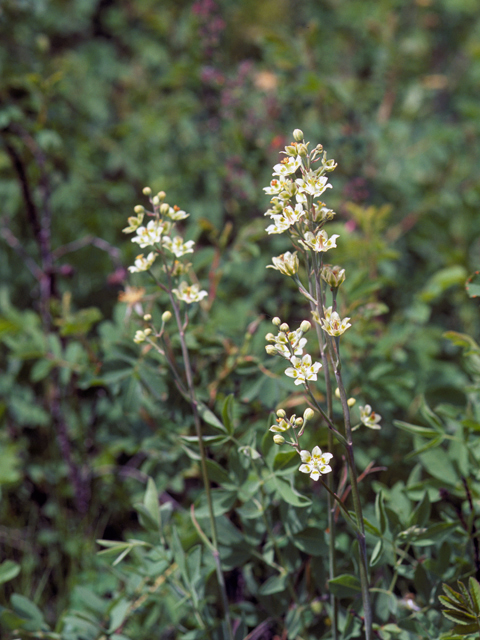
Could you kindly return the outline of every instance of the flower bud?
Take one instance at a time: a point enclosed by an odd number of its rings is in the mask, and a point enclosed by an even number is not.
[[[304,421],[302,417],[299,417],[295,419],[295,426],[300,427],[303,425]]]
[[[304,135],[302,130],[298,129],[295,129],[293,132],[293,136],[295,141],[300,142],[304,139]]]
[[[136,205],[134,208],[134,212],[138,214],[140,213],[144,213],[145,209],[142,205]]]
[[[285,442],[285,438],[279,434],[275,434],[273,437],[273,440],[275,444],[280,445],[284,443]]]
[[[280,256],[272,258],[273,265],[268,265],[267,268],[271,268],[275,269],[279,271],[284,275],[291,276],[297,273],[299,266],[299,262],[297,252],[292,253],[288,251],[284,254],[281,254]]]
[[[308,154],[308,150],[306,145],[304,144],[299,144],[297,148],[298,154],[298,155],[302,157],[306,157]]]
[[[340,389],[337,387],[335,391],[335,395],[339,400],[341,396],[340,393]]]
[[[281,409],[280,409],[276,411],[276,414],[278,418],[285,418],[286,414],[285,410]]]
[[[269,332],[271,333],[267,333],[265,336],[266,341],[270,342],[274,342],[276,339],[273,333]]]
[[[166,195],[165,191],[161,190],[163,191],[159,191],[157,195],[158,199],[163,202],[164,198],[165,200]]]
[[[339,266],[335,266],[325,265],[321,271],[321,276],[324,281],[332,288],[337,288],[344,282],[345,278],[345,269],[340,268]]]
[[[314,417],[315,413],[309,406],[304,412],[303,417],[303,418],[305,422],[310,420]]]
[[[144,331],[144,335],[147,336],[148,336],[152,333],[152,329],[150,328],[146,328]]]
[[[172,316],[171,312],[167,310],[162,315],[162,322],[164,323],[168,322],[171,318]]]
[[[151,195],[152,191],[150,187],[146,186],[148,187],[144,187],[142,191],[144,195],[148,196]]]
[[[269,355],[273,355],[274,356],[278,354],[277,348],[272,345],[266,345],[265,349],[267,354]]]
[[[154,196],[152,199],[152,203],[156,206],[160,204],[160,200],[159,200],[158,196]]]
[[[354,397],[350,397],[347,401],[347,405],[350,407],[353,407],[356,403],[356,399]]]
[[[282,323],[281,322],[280,318],[276,317],[275,316],[272,320],[272,324],[276,325],[274,326],[278,326]]]
[[[160,213],[165,216],[169,214],[170,209],[169,205],[166,203],[162,203],[160,207]]]
[[[143,320],[147,322],[151,320],[152,318],[151,314],[146,314],[143,316]]]
[[[138,344],[144,342],[146,337],[145,332],[140,330],[136,331],[133,341]]]
[[[311,323],[309,321],[305,320],[301,322],[300,328],[303,333],[305,333],[309,331],[311,327]]]
[[[289,332],[289,325],[286,323],[282,323],[279,328],[280,330],[281,331],[287,333]]]

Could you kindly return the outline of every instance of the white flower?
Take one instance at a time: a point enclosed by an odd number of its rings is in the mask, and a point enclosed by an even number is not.
[[[378,424],[381,420],[381,415],[376,413],[372,410],[371,406],[367,404],[364,407],[360,406],[360,419],[362,424],[367,427],[373,429],[378,430],[382,427]]]
[[[142,249],[160,242],[162,234],[165,229],[165,224],[158,220],[152,220],[145,226],[138,227],[136,237],[132,238],[132,242],[138,243]]]
[[[301,164],[301,160],[300,157],[289,157],[284,159],[281,163],[277,164],[273,167],[273,175],[282,176],[286,176],[292,174],[294,174]]]
[[[122,232],[125,233],[131,233],[137,230],[139,226],[140,226],[142,222],[144,217],[144,213],[140,212],[137,217],[131,216],[133,217],[128,217],[128,220],[129,226],[123,229]]]
[[[331,188],[332,184],[328,184],[328,178],[324,176],[318,176],[313,172],[304,175],[303,178],[296,179],[296,184],[300,192],[310,195],[314,197],[319,197],[327,188]]]
[[[299,262],[297,252],[292,253],[288,251],[287,252],[277,257],[272,258],[273,265],[269,265],[265,268],[270,268],[278,270],[283,274],[289,276],[291,276],[298,272],[299,266]]]
[[[173,207],[169,207],[167,214],[170,219],[174,221],[178,221],[187,218],[191,214],[189,214],[182,210],[176,205]]]
[[[332,288],[337,288],[344,282],[345,278],[345,270],[338,266],[324,265],[321,271],[321,276],[324,281]]]
[[[198,302],[208,295],[207,291],[203,290],[201,291],[198,284],[188,285],[188,282],[182,281],[179,286],[179,289],[172,289],[178,299],[190,304],[194,302]]]
[[[286,369],[285,373],[287,376],[295,379],[295,385],[299,385],[306,382],[308,380],[317,380],[317,373],[323,365],[317,362],[312,364],[311,355],[307,354],[301,358],[294,356],[292,356],[290,361],[293,366]]]
[[[176,236],[173,240],[167,236],[163,238],[163,246],[171,252],[178,258],[188,253],[193,253],[193,247],[195,243],[193,240],[188,241],[184,243],[182,238],[180,236]]]
[[[311,453],[307,450],[302,450],[300,453],[301,459],[303,464],[300,465],[299,470],[303,473],[308,473],[311,479],[317,481],[321,475],[331,472],[332,468],[328,463],[334,456],[330,453],[322,453],[319,447],[315,446]]]
[[[136,258],[133,266],[128,267],[129,271],[133,273],[138,272],[147,271],[153,264],[156,258],[156,254],[154,252],[150,252],[146,258],[144,258],[144,254],[139,254]]]
[[[295,206],[295,210],[289,205],[284,208],[281,215],[272,215],[275,225],[270,225],[266,230],[268,234],[277,233],[282,233],[293,225],[300,221],[301,218],[305,215],[305,211],[300,203]]]
[[[284,190],[290,188],[288,187],[292,184],[292,180],[281,175],[278,179],[274,179],[270,182],[270,186],[263,189],[266,194],[273,195],[277,195]]]
[[[325,252],[332,248],[336,247],[336,239],[340,236],[337,234],[333,234],[329,239],[327,234],[324,230],[320,230],[315,234],[309,231],[306,232],[303,240],[300,240],[304,247],[308,249],[312,249],[316,252]]]
[[[274,342],[274,346],[270,345],[280,355],[289,360],[291,359],[292,355],[299,356],[303,356],[303,349],[307,343],[307,339],[303,337],[303,330],[300,328],[292,332],[287,332],[281,331],[275,336],[272,334],[267,334],[266,339],[270,342]],[[287,347],[288,342],[290,344],[291,350]],[[273,355],[277,354],[273,351]]]
[[[350,318],[348,316],[342,320],[339,315],[336,311],[332,311],[332,307],[327,308],[329,309],[324,309],[324,313],[325,317],[321,319],[321,325],[323,330],[333,337],[337,337],[343,334],[351,325],[349,322]]]
[[[274,220],[274,224],[270,225],[265,229],[268,234],[278,234],[282,233],[290,228],[290,223],[281,215],[273,215],[272,218]]]

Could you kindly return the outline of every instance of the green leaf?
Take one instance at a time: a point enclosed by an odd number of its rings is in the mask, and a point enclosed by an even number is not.
[[[480,614],[480,585],[478,581],[474,577],[470,577],[469,582],[469,589],[477,616]]]
[[[459,604],[465,607],[465,603],[460,593],[455,591],[455,590],[445,583],[443,583],[442,586],[444,593],[450,598],[455,601]]]
[[[149,476],[147,483],[147,488],[144,497],[144,505],[146,509],[151,517],[152,521],[156,523],[158,531],[160,527],[160,512],[159,507],[158,492],[154,480]]]
[[[443,334],[443,337],[451,341],[454,345],[459,346],[466,350],[464,355],[480,354],[480,347],[478,344],[471,336],[453,331],[448,331]]]
[[[198,402],[197,405],[198,411],[200,416],[203,421],[217,429],[227,434],[229,434],[228,430],[225,426],[211,410],[202,402]]]
[[[279,493],[282,499],[293,506],[301,507],[305,507],[311,505],[311,500],[305,496],[297,492],[290,483],[279,477],[275,475],[274,480],[275,486]]]
[[[297,452],[292,450],[293,451],[281,451],[276,454],[274,459],[273,468],[276,474],[289,474],[295,469],[299,466],[299,457]]]
[[[258,591],[259,595],[263,595],[264,596],[282,592],[287,588],[288,574],[284,573],[283,574],[272,576],[265,581],[260,587]]]
[[[40,628],[45,624],[43,615],[40,609],[29,599],[22,595],[14,593],[10,599],[11,606],[17,614],[23,618],[32,622]]]
[[[233,435],[235,427],[234,426],[234,412],[233,412],[235,400],[234,399],[234,395],[230,394],[225,400],[222,409],[222,415],[223,423],[227,431],[231,435]]]
[[[380,529],[382,534],[384,534],[386,530],[387,526],[387,519],[385,511],[384,498],[382,491],[379,491],[376,497],[375,504],[375,510],[376,518],[380,525]]]
[[[0,585],[11,580],[17,576],[20,572],[20,566],[16,563],[10,560],[6,560],[0,564]]]
[[[412,434],[427,438],[433,438],[438,437],[438,430],[433,429],[428,427],[424,427],[410,424],[402,421],[394,420],[393,423],[395,426],[403,430]]]
[[[312,556],[322,556],[326,557],[328,554],[328,548],[324,538],[324,531],[321,529],[313,527],[309,527],[298,533],[292,535],[292,540],[295,546],[302,551]]]
[[[442,612],[445,617],[459,625],[465,625],[472,624],[475,620],[475,616],[466,612],[462,612],[451,609],[446,610],[442,610]]]
[[[211,481],[216,483],[222,486],[227,488],[232,489],[236,487],[236,485],[224,467],[223,467],[215,461],[211,459],[207,459],[206,464],[208,472],[208,476]]]
[[[359,579],[355,576],[347,574],[343,574],[328,581],[329,589],[331,593],[337,597],[350,597],[356,595],[361,591],[361,587]]]
[[[112,633],[122,625],[126,617],[130,607],[130,603],[126,598],[121,598],[113,607],[110,612],[110,623],[108,631],[108,635]]]
[[[426,491],[422,500],[411,514],[407,522],[407,527],[415,525],[422,527],[426,524],[430,516],[431,506],[428,494]]]
[[[372,554],[370,560],[370,566],[372,567],[376,565],[374,564],[377,564],[381,557],[383,550],[383,540],[378,540],[372,552]]]

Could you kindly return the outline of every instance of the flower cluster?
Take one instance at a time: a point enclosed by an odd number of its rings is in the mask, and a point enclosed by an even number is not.
[[[128,226],[123,229],[123,233],[135,233],[132,242],[138,244],[142,249],[147,247],[151,249],[147,256],[141,254],[136,257],[133,265],[129,267],[129,272],[136,273],[150,270],[157,258],[161,257],[163,269],[170,278],[177,278],[188,271],[189,265],[180,263],[178,259],[194,251],[194,240],[184,241],[180,235],[172,235],[177,222],[186,219],[189,215],[176,205],[172,207],[165,200],[166,194],[162,191],[152,197],[152,190],[147,186],[143,191],[144,195],[148,196],[153,210],[148,212],[142,205],[138,205],[133,209],[137,215],[128,218]],[[189,285],[186,281],[182,281],[177,288],[172,289],[173,294],[180,300],[188,304],[199,301],[209,294],[205,291],[201,291],[198,284]],[[139,342],[144,340],[143,336],[139,332],[134,341]],[[144,224],[145,216],[151,217],[148,223]]]

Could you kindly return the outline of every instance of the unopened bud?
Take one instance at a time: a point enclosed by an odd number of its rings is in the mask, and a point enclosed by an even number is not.
[[[280,445],[284,443],[285,442],[285,438],[279,434],[275,434],[273,437],[273,440],[275,444]]]
[[[337,387],[335,391],[335,395],[339,400],[341,396],[340,393],[340,389]]]
[[[282,323],[281,322],[280,318],[276,317],[275,316],[272,320],[272,324],[276,325],[274,326],[278,326]]]
[[[285,418],[286,414],[285,410],[281,409],[277,410],[276,414],[278,418]]]
[[[165,190],[164,192],[163,190],[158,192],[157,196],[161,202],[162,201],[165,199],[166,195]]]
[[[265,335],[265,339],[269,342],[273,342],[275,341],[275,337],[273,333],[268,333]]]
[[[289,332],[289,325],[286,323],[282,323],[279,328],[280,330],[281,331],[287,333]]]
[[[162,322],[165,323],[169,321],[172,317],[172,316],[171,312],[167,310],[162,315]]]
[[[303,157],[306,157],[308,153],[308,150],[306,145],[304,144],[299,144],[297,148],[298,154],[299,155]]]
[[[152,199],[152,203],[156,206],[160,204],[160,200],[159,200],[158,196],[154,196]]]
[[[304,421],[302,417],[299,417],[295,419],[295,426],[300,427],[303,425]]]
[[[347,401],[347,405],[350,407],[353,407],[356,403],[356,399],[354,397],[350,397]]]
[[[269,355],[273,355],[273,356],[278,354],[276,347],[275,347],[272,345],[266,345],[265,349],[267,354]]]
[[[151,195],[152,191],[150,187],[146,186],[148,187],[144,187],[142,191],[144,195],[148,196]]]
[[[134,208],[134,212],[138,214],[140,213],[144,213],[145,209],[142,205],[136,205]]]
[[[295,141],[300,142],[304,139],[304,135],[302,130],[298,129],[295,129],[293,132],[293,136]]]
[[[309,331],[311,327],[311,323],[309,321],[305,320],[301,322],[300,328],[303,333],[305,333]]]
[[[315,413],[309,406],[304,412],[303,417],[303,418],[305,422],[310,420],[314,417]]]
[[[151,320],[152,318],[151,314],[146,314],[143,316],[143,320],[147,322]]]
[[[160,212],[162,215],[166,215],[169,213],[170,209],[169,205],[166,203],[162,203],[160,207]]]
[[[134,341],[134,342],[138,344],[144,342],[145,340],[145,332],[140,330],[136,331]]]
[[[149,336],[152,332],[151,328],[146,328],[144,331],[144,335],[147,336]]]

